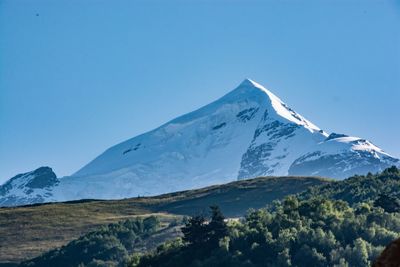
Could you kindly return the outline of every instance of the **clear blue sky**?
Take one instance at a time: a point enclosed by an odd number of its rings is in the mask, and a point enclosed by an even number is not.
[[[248,77],[267,87],[298,112],[328,132],[340,132],[367,138],[393,155],[400,157],[400,1],[337,0],[333,1],[169,1],[152,2],[146,1],[0,0],[0,183],[18,173],[32,170],[43,165],[51,166],[59,176],[71,174],[112,145],[154,128],[167,121],[210,102],[226,93]]]

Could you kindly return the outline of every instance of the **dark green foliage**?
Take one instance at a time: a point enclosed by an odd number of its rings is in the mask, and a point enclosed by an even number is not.
[[[206,223],[206,221],[204,217],[200,215],[190,218],[188,221],[182,229],[182,233],[184,234],[183,240],[187,243],[192,246],[198,247],[203,245],[207,242],[208,238],[207,227],[205,223]]]
[[[211,206],[211,219],[207,222],[204,216],[195,216],[189,219],[185,226],[182,228],[184,244],[179,240],[174,242],[170,242],[165,245],[159,247],[157,251],[157,257],[152,257],[150,254],[139,259],[139,261],[131,262],[132,266],[189,266],[196,266],[201,263],[200,259],[205,259],[207,264],[211,264],[216,261],[210,260],[215,256],[221,259],[229,255],[226,252],[229,239],[226,239],[229,234],[229,230],[224,217],[218,206]],[[227,262],[224,259],[223,267],[225,263],[229,264],[229,258],[226,258]],[[225,246],[226,248],[224,252],[221,248]],[[213,254],[215,250],[217,254]]]
[[[342,181],[338,181],[317,187],[313,187],[300,194],[300,199],[307,199],[313,197],[323,197],[331,199],[338,199],[346,201],[351,205],[355,203],[373,201],[377,199],[380,195],[393,196],[398,196],[400,192],[399,190],[400,186],[400,170],[394,166],[385,170],[381,173],[374,175],[370,173],[365,176],[354,176]]]
[[[400,212],[400,200],[394,197],[384,195],[380,195],[374,202],[374,205],[380,207],[382,207],[385,211],[390,213],[395,212]]]
[[[161,247],[155,252],[143,256],[130,266],[176,267],[183,266],[195,267],[206,266],[244,266],[248,267],[263,266],[297,266],[301,267],[318,266],[350,266],[359,267],[370,266],[373,261],[388,243],[400,236],[400,214],[396,211],[384,209],[388,203],[387,198],[382,206],[373,204],[382,203],[379,199],[384,194],[395,195],[399,189],[400,173],[396,168],[391,168],[378,175],[358,176],[329,185],[316,188],[298,196],[290,196],[268,208],[249,211],[248,215],[241,221],[231,221],[225,236],[221,234],[219,230],[212,231],[203,223],[202,229],[209,240],[218,239],[218,246],[213,246],[204,245],[193,248],[190,243],[183,243],[178,240],[174,245],[168,245]],[[214,210],[215,220],[218,224],[224,221],[219,211]],[[220,229],[214,225],[213,229]]]
[[[190,248],[195,249],[200,249],[207,248],[212,249],[218,247],[220,240],[229,234],[227,225],[225,221],[225,218],[218,206],[210,206],[211,214],[211,219],[209,223],[207,223],[205,218],[201,215],[195,216],[189,219],[189,220],[182,229],[183,237],[183,241],[185,241]]]
[[[395,166],[391,166],[391,167],[386,169],[383,173],[384,174],[389,174],[400,175],[400,169],[399,169]]]
[[[314,198],[307,200],[300,200],[296,197],[290,197],[275,206],[275,211],[264,209],[250,212],[242,222],[231,223],[228,237],[220,239],[217,247],[203,245],[195,248],[183,244],[179,247],[175,246],[171,249],[167,247],[160,248],[156,253],[142,257],[138,266],[269,266],[322,266],[369,266],[386,244],[392,240],[400,236],[400,218],[398,213],[385,213],[383,209],[370,206],[366,203],[360,203],[360,208],[352,208],[347,203],[340,200],[330,200],[318,198]]]
[[[228,229],[227,225],[225,221],[225,218],[218,206],[214,206],[216,205],[210,207],[211,211],[211,220],[207,226],[208,234],[209,238],[208,242],[211,249],[214,248],[218,247],[219,243],[221,239],[228,235]]]
[[[59,249],[55,249],[32,260],[22,263],[21,266],[56,266],[60,267],[67,266],[122,266],[128,259],[129,254],[132,250],[135,243],[155,231],[159,225],[157,218],[152,216],[143,220],[139,219],[135,220],[128,220],[115,224],[111,224],[100,229],[89,233]]]

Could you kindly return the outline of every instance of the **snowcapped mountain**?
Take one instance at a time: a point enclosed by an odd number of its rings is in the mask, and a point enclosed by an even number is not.
[[[228,182],[234,180],[269,175],[316,175],[342,179],[351,175],[380,171],[392,165],[400,165],[399,160],[392,157],[368,141],[360,138],[333,133],[329,135],[290,108],[267,89],[253,81],[246,79],[235,89],[216,101],[197,110],[177,118],[151,131],[111,147],[98,157],[71,176],[62,178],[41,189],[30,193],[34,198],[28,198],[29,187],[24,181],[27,174],[14,177],[0,188],[0,205],[9,205],[13,199],[29,199],[33,202],[69,200],[87,198],[116,199],[141,195],[152,195]]]
[[[34,171],[17,175],[7,181],[7,182],[0,186],[0,206],[5,206],[22,205],[34,203],[39,203],[47,201],[48,199],[52,197],[52,191],[59,181],[54,173],[51,168],[47,167],[41,167]]]

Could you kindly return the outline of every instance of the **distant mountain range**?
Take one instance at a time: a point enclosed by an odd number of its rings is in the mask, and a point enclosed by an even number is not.
[[[400,166],[399,161],[365,139],[334,133],[329,134],[322,130],[289,107],[270,91],[253,81],[246,79],[235,89],[221,98],[197,110],[177,118],[153,130],[111,147],[73,175],[58,179],[49,167],[43,167],[31,172],[15,176],[0,187],[0,206],[7,206],[54,201],[62,201],[88,198],[103,199],[117,199],[135,196],[154,195],[224,183],[238,179],[244,179],[263,176],[302,175],[321,176],[341,179],[356,174],[376,173],[392,165]]]

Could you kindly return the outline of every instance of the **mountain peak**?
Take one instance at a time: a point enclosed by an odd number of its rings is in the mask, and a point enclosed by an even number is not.
[[[263,86],[255,81],[248,78],[247,78],[243,80],[237,88],[246,88],[257,89],[257,91],[261,91],[268,94],[273,94]]]
[[[262,85],[248,78],[247,78],[236,88],[242,91],[243,89],[247,92],[261,93],[269,98],[273,107],[276,108],[280,109],[281,106],[287,107],[287,105],[277,96],[269,90],[267,89]]]
[[[248,78],[246,78],[232,91],[222,98],[226,98],[227,97],[234,102],[244,98],[247,99],[251,99],[255,100],[260,103],[267,99],[273,104],[276,102],[283,103],[279,98],[270,91],[260,84]]]
[[[269,106],[269,110],[276,114],[278,118],[282,118],[287,121],[289,121],[298,125],[302,125],[308,129],[312,132],[321,130],[315,125],[296,112],[283,102],[280,98],[260,84],[248,78],[247,78],[233,91],[235,95],[239,94],[244,95],[248,98],[255,98],[259,101],[267,100],[267,106]]]
[[[241,82],[240,86],[247,86],[258,87],[262,87],[261,85],[254,81],[248,78],[246,78]]]
[[[0,185],[0,206],[19,205],[44,202],[45,198],[50,198],[52,195],[51,190],[60,182],[56,176],[56,175],[50,167],[41,167],[33,171],[19,174],[10,179],[2,185]]]
[[[42,188],[49,187],[57,183],[59,181],[58,180],[55,173],[53,172],[52,168],[46,166],[44,167],[40,167],[31,172],[23,173],[17,175],[12,178],[2,185],[2,187],[7,188],[5,187],[10,187],[11,184],[19,184],[23,183],[26,187],[33,188]]]

